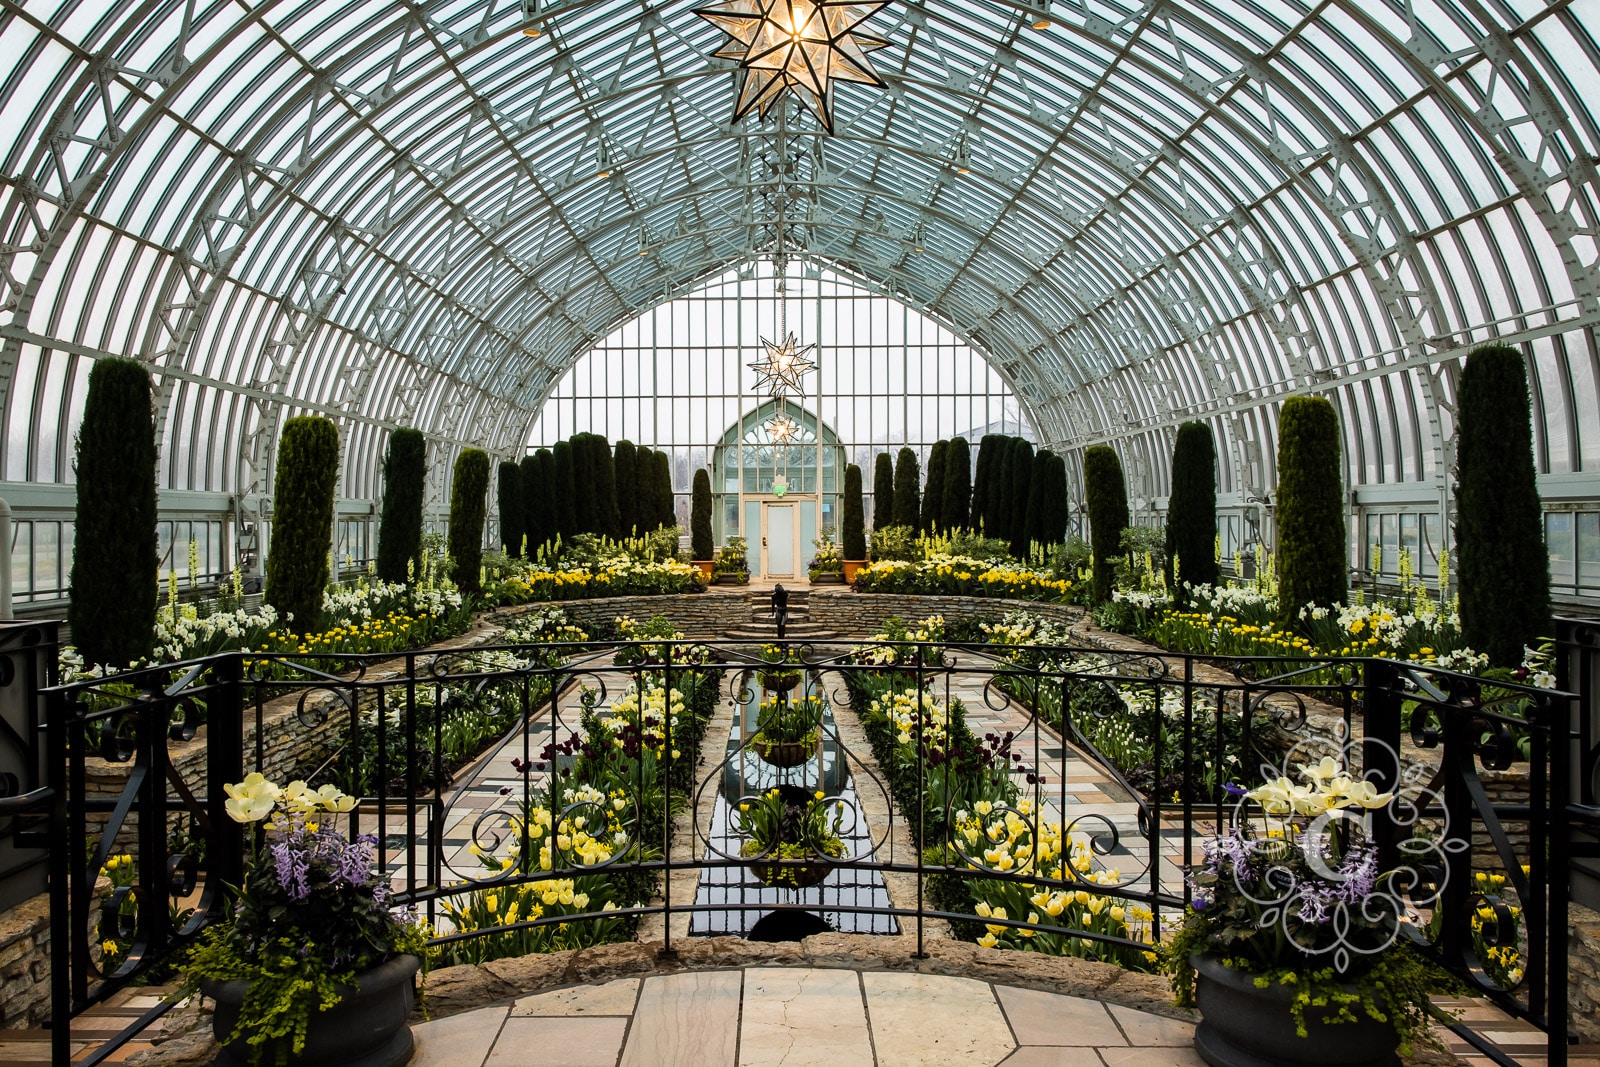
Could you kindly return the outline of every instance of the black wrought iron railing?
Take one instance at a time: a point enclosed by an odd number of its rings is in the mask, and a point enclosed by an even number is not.
[[[240,884],[251,835],[224,816],[224,786],[258,770],[271,779],[332,783],[363,799],[349,815],[351,833],[372,833],[395,900],[433,922],[446,960],[469,961],[640,936],[639,923],[653,923],[665,955],[684,937],[723,932],[774,937],[773,926],[915,933],[918,953],[939,923],[956,935],[1149,967],[1152,944],[1190,901],[1183,874],[1208,834],[1235,818],[1234,784],[1330,753],[1400,798],[1373,825],[1386,860],[1410,867],[1407,934],[1426,954],[1508,1009],[1548,1030],[1550,1063],[1565,1062],[1565,930],[1572,829],[1594,767],[1592,736],[1566,693],[1382,660],[1242,660],[1219,666],[1191,656],[1035,646],[891,643],[855,648],[647,640],[539,643],[385,656],[224,656],[36,690],[45,757],[53,927],[52,982],[57,1062],[67,1063],[73,1017],[129,982],[159,972],[197,932],[226,915],[226,886]],[[693,897],[674,888],[673,873],[697,875]],[[1593,693],[1590,673],[1561,679]]]

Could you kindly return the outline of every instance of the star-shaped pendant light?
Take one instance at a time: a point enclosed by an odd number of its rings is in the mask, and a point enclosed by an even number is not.
[[[800,377],[815,366],[815,362],[805,357],[817,347],[813,344],[800,347],[795,334],[789,331],[780,344],[762,339],[765,357],[747,366],[758,374],[757,390],[770,389],[772,396],[781,396],[790,391],[801,394]]]
[[[766,429],[768,436],[774,444],[785,445],[794,443],[797,439],[801,429],[798,423],[786,414],[779,414],[768,423]]]
[[[884,85],[867,54],[888,45],[888,40],[855,31],[857,27],[887,5],[889,1],[845,2],[838,0],[725,0],[719,5],[694,11],[730,36],[716,56],[738,61],[743,75],[734,116],[735,123],[756,109],[762,118],[788,93],[797,96],[831,134],[832,130],[832,88],[836,79],[880,87]]]

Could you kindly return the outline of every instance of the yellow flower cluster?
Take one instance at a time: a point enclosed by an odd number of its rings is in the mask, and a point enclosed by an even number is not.
[[[886,693],[874,700],[870,708],[870,714],[886,717],[897,732],[897,739],[901,745],[911,745],[920,730],[929,751],[944,751],[947,742],[946,727],[948,712],[942,702],[925,690],[919,695],[914,687],[899,692]]]

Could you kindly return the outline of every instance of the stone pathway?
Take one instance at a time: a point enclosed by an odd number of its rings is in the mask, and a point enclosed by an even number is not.
[[[789,967],[753,967],[743,970],[705,971],[628,979],[558,990],[414,1026],[418,1049],[410,1067],[764,1067],[913,1067],[936,1063],[944,1067],[1119,1067],[1197,1067],[1201,1062],[1191,1045],[1193,1025],[1118,1005],[963,978],[913,973]]]

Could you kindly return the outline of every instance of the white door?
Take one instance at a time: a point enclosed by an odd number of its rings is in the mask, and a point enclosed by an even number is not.
[[[795,556],[796,542],[794,528],[796,507],[792,504],[766,504],[763,509],[764,531],[764,576],[768,578],[794,578],[797,572]]]

